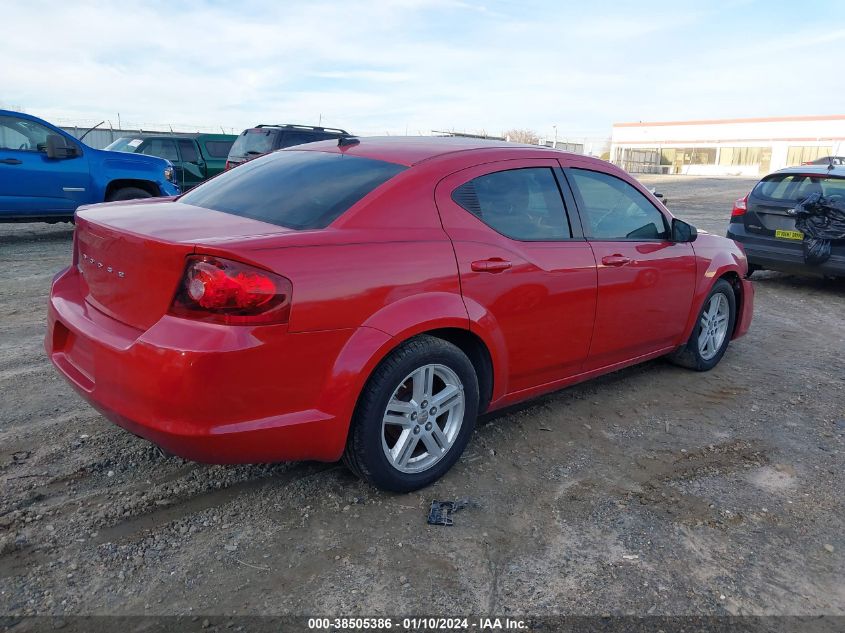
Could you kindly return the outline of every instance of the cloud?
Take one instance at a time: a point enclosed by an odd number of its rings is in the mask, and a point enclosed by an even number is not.
[[[832,49],[841,47],[845,13],[838,2],[804,17],[799,29],[777,3],[709,4],[675,2],[652,6],[636,2],[595,3],[491,2],[401,0],[370,2],[327,0],[303,3],[202,1],[137,3],[80,2],[65,3],[36,0],[4,6],[4,36],[0,42],[0,99],[52,120],[96,122],[103,118],[149,128],[154,124],[188,129],[201,126],[239,130],[259,122],[323,123],[362,133],[426,133],[433,129],[485,130],[493,134],[512,127],[529,127],[545,135],[555,124],[562,135],[607,135],[611,121],[829,112],[844,101],[842,88],[831,78]],[[815,84],[824,90],[801,90]]]

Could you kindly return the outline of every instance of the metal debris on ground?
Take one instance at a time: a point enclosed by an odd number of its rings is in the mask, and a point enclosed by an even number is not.
[[[438,525],[449,526],[453,525],[453,514],[467,506],[470,500],[466,499],[459,499],[454,501],[432,501],[427,521],[431,525]]]

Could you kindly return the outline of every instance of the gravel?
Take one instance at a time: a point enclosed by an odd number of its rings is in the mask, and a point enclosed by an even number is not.
[[[61,380],[44,357],[45,302],[52,276],[70,261],[70,225],[0,225],[0,614],[144,614],[442,614],[845,614],[843,455],[845,432],[845,284],[772,273],[756,274],[757,311],[749,335],[733,343],[719,367],[703,375],[657,361],[624,370],[484,419],[460,463],[441,481],[417,494],[392,495],[369,488],[339,465],[311,463],[221,467],[196,464],[172,457],[105,421]],[[753,180],[678,177],[643,178],[668,196],[672,210],[697,226],[723,235],[733,200],[747,193]],[[470,499],[450,528],[425,524],[432,499]]]

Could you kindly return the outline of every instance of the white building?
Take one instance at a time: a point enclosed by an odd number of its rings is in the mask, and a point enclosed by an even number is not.
[[[845,115],[826,115],[736,119],[657,122],[621,123],[613,124],[610,156],[614,163],[633,173],[665,173],[699,175],[737,175],[754,176],[830,155],[845,156]]]

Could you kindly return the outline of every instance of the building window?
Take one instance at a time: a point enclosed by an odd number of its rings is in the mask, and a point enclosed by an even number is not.
[[[615,163],[630,173],[659,173],[659,167],[660,155],[657,148],[617,148]]]
[[[798,165],[815,160],[822,157],[828,156],[832,154],[832,148],[829,146],[792,146],[788,147],[787,165],[791,166]]]
[[[723,166],[746,166],[759,165],[762,161],[762,156],[765,150],[770,150],[770,148],[752,147],[724,147],[720,149],[719,164]]]
[[[683,148],[684,158],[684,164],[695,165],[711,165],[716,163],[716,148]]]

